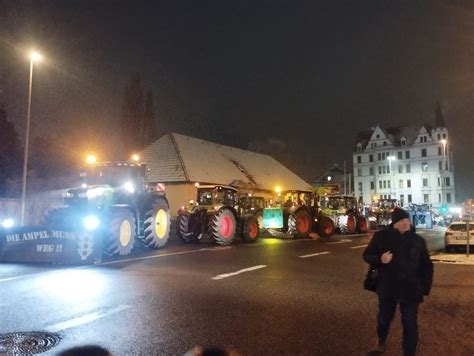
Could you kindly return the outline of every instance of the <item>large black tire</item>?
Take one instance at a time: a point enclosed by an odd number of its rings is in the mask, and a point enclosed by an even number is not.
[[[295,238],[307,238],[311,232],[312,226],[312,220],[310,214],[305,210],[298,210],[295,214],[291,214],[288,219],[288,228],[287,233]]]
[[[178,215],[177,222],[177,232],[178,236],[182,239],[183,242],[188,243],[195,242],[199,241],[198,236],[198,235],[194,230],[192,225],[192,216],[190,215]]]
[[[343,219],[339,218],[339,221],[343,222],[345,220],[345,222],[340,224],[339,228],[340,228],[341,233],[346,234],[351,234],[355,233],[357,225],[356,217],[352,214],[348,214],[346,219]]]
[[[242,220],[241,225],[241,229],[240,233],[243,240],[250,243],[257,241],[257,240],[259,236],[259,223],[256,217],[251,216]]]
[[[164,247],[169,239],[170,231],[170,216],[168,204],[164,198],[157,196],[152,202],[145,213],[144,226],[144,234],[140,241],[146,246],[153,249],[158,249]]]
[[[333,223],[332,219],[326,216],[324,216],[319,219],[317,229],[318,235],[321,237],[330,237],[333,235],[335,228],[334,221]]]
[[[357,220],[357,232],[360,233],[367,233],[369,229],[369,225],[368,220],[367,218],[363,216],[359,216]]]
[[[262,233],[266,232],[266,229],[264,228],[263,211],[258,211],[255,215],[256,218],[258,223],[260,232]]]
[[[118,255],[123,256],[131,253],[136,237],[136,220],[132,212],[127,209],[114,209],[111,213],[110,222],[104,237],[103,247],[105,252],[110,255]]]
[[[211,217],[209,225],[209,232],[211,237],[217,244],[222,245],[227,245],[233,242],[235,238],[236,232],[236,219],[232,211],[224,208],[220,210],[217,214]]]

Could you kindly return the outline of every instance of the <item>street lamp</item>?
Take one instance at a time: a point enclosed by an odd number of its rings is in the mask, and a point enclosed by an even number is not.
[[[392,189],[392,175],[393,177],[392,170],[392,161],[396,160],[396,157],[392,155],[391,156],[387,156],[387,160],[389,161],[389,168],[390,180],[389,178],[390,186],[390,198],[393,198],[391,197]]]
[[[34,62],[40,61],[43,57],[37,52],[33,50],[30,54],[30,68],[29,85],[28,104],[27,119],[25,140],[24,159],[23,170],[22,189],[21,212],[21,226],[24,226],[25,218],[26,189],[27,173],[28,160],[29,138],[30,125],[31,105],[32,88],[33,70],[33,66]]]

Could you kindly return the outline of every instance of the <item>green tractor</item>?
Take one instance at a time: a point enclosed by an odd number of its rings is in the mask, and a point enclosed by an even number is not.
[[[47,212],[43,220],[43,225],[48,228],[53,228],[70,230],[83,229],[93,231],[102,238],[102,245],[105,253],[112,255],[128,255],[132,250],[136,239],[149,248],[156,249],[164,247],[168,240],[170,229],[170,220],[169,205],[161,184],[152,185],[147,182],[147,165],[129,161],[95,163],[90,165],[80,174],[84,181],[80,187],[67,190],[63,196],[64,200],[64,206]]]
[[[178,212],[177,227],[178,236],[186,243],[200,240],[204,235],[208,235],[214,242],[220,245],[227,245],[233,242],[237,234],[241,235],[242,239],[246,242],[255,242],[259,236],[259,224],[255,213],[252,212],[251,207],[247,211],[239,206],[239,202],[238,191],[233,187],[222,185],[203,185],[197,187],[197,201],[191,200],[187,206],[182,206]]]
[[[323,195],[320,200],[320,205],[323,215],[330,217],[332,219],[337,230],[344,234],[365,233],[368,231],[368,222],[366,218],[359,213],[358,204],[356,197],[345,195]]]
[[[376,199],[372,204],[369,209],[368,216],[369,224],[370,228],[374,230],[378,228],[384,228],[388,227],[391,223],[391,214],[396,207],[400,207],[399,201],[395,199]]]
[[[314,193],[310,191],[293,190],[283,192],[280,196],[283,200],[278,203],[276,207],[266,208],[263,213],[264,221],[264,228],[277,230],[288,234],[294,238],[307,238],[312,230],[317,231],[321,237],[330,237],[334,232],[335,227],[334,223],[329,217],[325,216],[316,203]]]

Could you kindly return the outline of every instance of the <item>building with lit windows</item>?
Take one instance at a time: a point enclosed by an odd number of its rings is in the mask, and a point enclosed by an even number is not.
[[[426,125],[383,128],[379,126],[374,127],[367,131],[358,133],[355,149],[353,153],[354,194],[367,205],[374,199],[387,198],[398,199],[405,208],[410,203],[421,204],[426,203],[438,208],[455,203],[455,190],[453,168],[453,154],[446,125],[438,123],[435,128]]]

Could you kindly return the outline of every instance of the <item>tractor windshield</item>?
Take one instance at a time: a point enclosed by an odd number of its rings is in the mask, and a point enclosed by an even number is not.
[[[138,182],[143,181],[144,177],[141,168],[138,166],[97,166],[89,169],[86,173],[86,181],[88,185],[107,184],[113,187],[121,186],[129,182]]]
[[[236,203],[235,191],[228,189],[223,189],[220,187],[216,187],[218,188],[200,189],[198,191],[198,201],[200,205],[206,205],[221,204],[223,205],[234,206]]]

